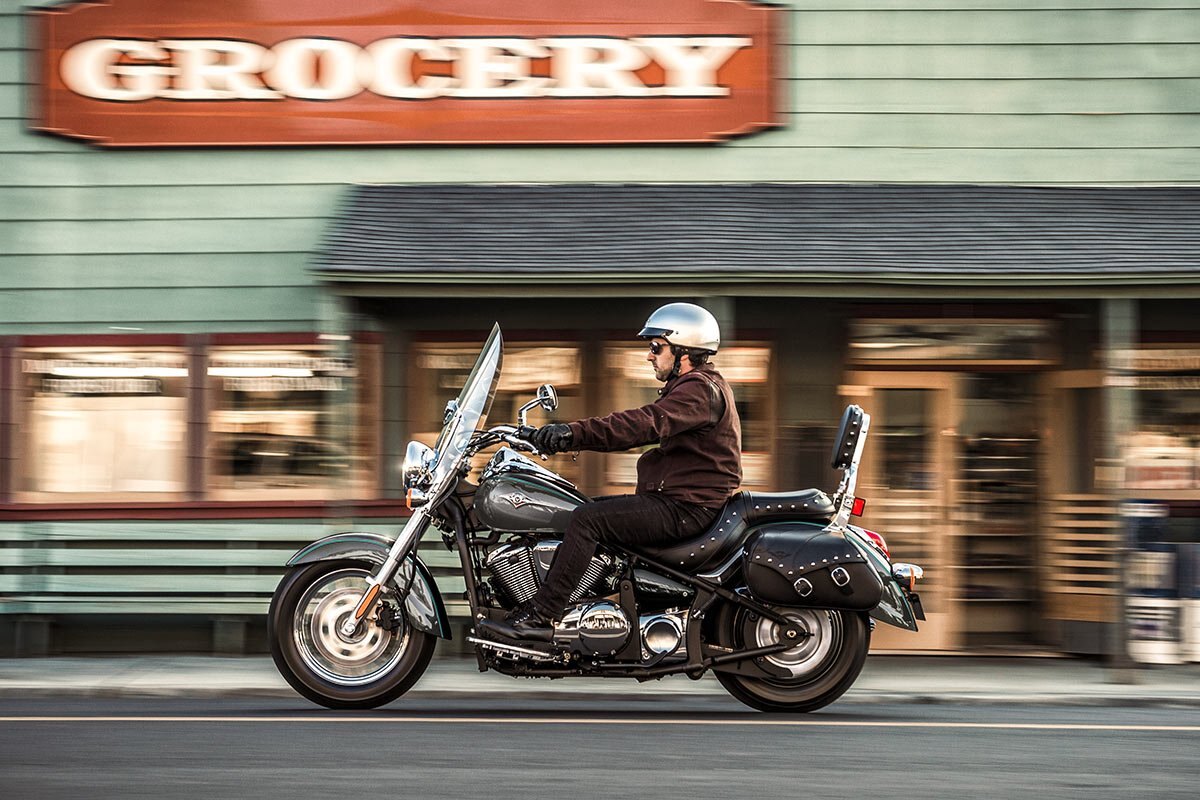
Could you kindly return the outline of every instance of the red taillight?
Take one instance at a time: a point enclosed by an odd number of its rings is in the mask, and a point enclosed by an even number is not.
[[[883,536],[875,532],[861,528],[863,534],[867,537],[874,546],[881,551],[884,555],[890,559],[890,550]]]
[[[856,497],[853,501],[851,513],[851,516],[862,516],[865,510],[866,504],[866,499]]]

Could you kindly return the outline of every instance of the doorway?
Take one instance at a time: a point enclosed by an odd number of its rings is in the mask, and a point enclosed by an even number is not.
[[[1033,373],[862,371],[849,373],[841,392],[847,402],[857,402],[873,416],[857,492],[868,501],[860,523],[886,537],[894,560],[915,562],[926,570],[920,591],[927,618],[917,634],[878,625],[872,642],[875,650],[986,650],[1024,646],[1034,641],[1038,611],[1036,569],[1038,465],[1037,380]]]

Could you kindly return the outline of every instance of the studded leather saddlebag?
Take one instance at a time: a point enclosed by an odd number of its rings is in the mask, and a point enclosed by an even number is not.
[[[877,573],[854,546],[840,535],[807,527],[786,527],[761,531],[749,539],[744,556],[745,574],[750,592],[761,601],[779,605],[849,610],[871,610],[880,602],[883,587]]]

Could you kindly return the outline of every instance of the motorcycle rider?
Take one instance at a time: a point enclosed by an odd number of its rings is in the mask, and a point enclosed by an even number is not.
[[[711,524],[729,497],[738,490],[742,476],[740,422],[730,386],[707,360],[719,350],[720,332],[716,319],[707,310],[689,303],[670,303],[652,312],[638,336],[650,343],[647,359],[653,366],[656,378],[664,383],[658,399],[648,405],[595,418],[542,426],[530,438],[540,452],[549,455],[569,450],[618,451],[655,443],[660,445],[638,458],[636,494],[600,498],[574,510],[546,579],[534,597],[511,612],[503,622],[483,621],[480,628],[507,639],[552,641],[554,620],[560,617],[600,543],[655,545],[696,537]]]

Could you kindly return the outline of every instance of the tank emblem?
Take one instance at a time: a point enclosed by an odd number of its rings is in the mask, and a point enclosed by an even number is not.
[[[525,505],[535,504],[535,501],[527,496],[519,492],[514,492],[503,496],[500,498],[508,502],[515,508],[520,508]]]

